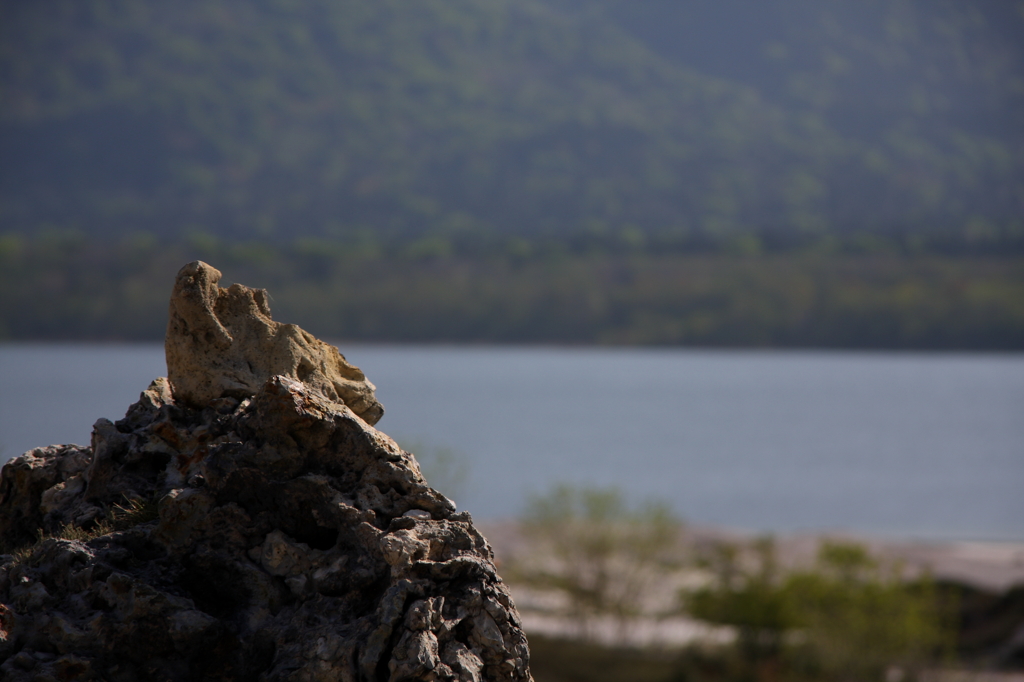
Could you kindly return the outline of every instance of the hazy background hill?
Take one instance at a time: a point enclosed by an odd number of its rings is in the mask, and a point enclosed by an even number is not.
[[[227,276],[282,290],[284,314],[327,316],[329,334],[380,339],[996,347],[1024,347],[1021,254],[1024,244],[1024,7],[1020,1],[658,0],[322,0],[90,1],[56,0],[0,4],[0,258],[3,263],[0,334],[15,338],[153,338],[161,325],[135,322],[152,288],[167,289],[173,260],[203,256],[234,265]],[[708,277],[681,274],[692,254],[718,254]],[[397,283],[437,293],[414,309],[431,324],[408,324],[410,290]],[[965,315],[983,326],[953,335],[946,322]],[[887,332],[857,338],[866,321]],[[566,310],[587,320],[565,329]],[[932,264],[905,267],[907,258],[932,258]],[[803,278],[795,288],[780,272]]]

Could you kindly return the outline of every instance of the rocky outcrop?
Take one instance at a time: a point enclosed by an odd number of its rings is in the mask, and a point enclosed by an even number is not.
[[[333,345],[322,342],[295,325],[278,323],[271,319],[267,291],[235,284],[226,289],[217,287],[223,273],[205,263],[196,261],[182,268],[177,276],[170,304],[165,348],[168,374],[176,401],[199,407],[224,396],[241,399],[253,395],[271,376],[280,375],[299,380],[331,400],[344,403],[369,424],[374,425],[384,413],[374,394],[375,388],[358,368],[348,363]]]
[[[10,553],[0,557],[0,680],[260,680],[265,681],[368,680],[530,681],[528,647],[508,590],[495,571],[491,550],[466,513],[426,483],[413,456],[363,419],[348,400],[366,412],[366,405],[319,380],[311,383],[289,373],[271,374],[252,390],[232,372],[250,354],[238,301],[260,301],[260,293],[240,287],[212,292],[219,272],[195,263],[180,275],[174,294],[178,318],[168,336],[168,358],[178,357],[176,376],[155,381],[119,421],[98,420],[90,447],[65,446],[36,449],[8,463],[0,475],[0,540]],[[213,369],[197,382],[184,369],[187,342],[205,348]],[[207,296],[190,311],[182,301],[197,293]],[[204,329],[194,321],[202,310],[212,311]],[[279,338],[305,338],[296,327]],[[211,353],[220,343],[228,360]],[[272,333],[260,342],[276,347]],[[254,317],[270,322],[262,307]]]
[[[36,540],[38,530],[44,527],[45,508],[42,502],[44,493],[48,504],[61,495],[81,492],[82,474],[92,459],[91,449],[75,445],[60,445],[36,448],[9,462],[4,466],[0,480],[0,547],[17,547]]]

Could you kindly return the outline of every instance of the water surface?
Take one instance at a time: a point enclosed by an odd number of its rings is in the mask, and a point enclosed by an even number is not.
[[[765,531],[842,530],[912,537],[1000,539],[1024,539],[1024,355],[525,348],[344,345],[342,351],[372,379],[387,412],[377,427],[405,443],[417,442],[426,452],[449,447],[468,476],[454,497],[477,518],[501,518],[521,513],[531,493],[543,492],[556,482],[619,487],[633,499],[660,498],[687,520]],[[153,377],[166,373],[161,345],[38,345],[0,345],[0,458],[5,459],[34,446],[58,442],[87,443],[96,417],[120,418]]]

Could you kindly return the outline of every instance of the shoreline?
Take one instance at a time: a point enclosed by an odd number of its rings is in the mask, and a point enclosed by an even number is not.
[[[800,532],[772,534],[779,563],[783,570],[813,565],[819,545],[825,540],[851,542],[863,545],[876,558],[885,563],[900,563],[913,576],[927,571],[937,580],[958,583],[989,592],[1001,593],[1024,584],[1024,540],[930,540],[901,538],[852,532]],[[518,522],[513,520],[495,521],[482,520],[477,524],[492,546],[499,565],[506,564],[526,549],[527,541],[522,535]],[[687,551],[719,542],[745,544],[765,535],[737,529],[712,526],[686,525],[682,535],[682,546]]]

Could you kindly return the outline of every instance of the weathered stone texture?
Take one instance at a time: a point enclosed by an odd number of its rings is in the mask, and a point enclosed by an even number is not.
[[[179,303],[198,291],[218,303],[200,309],[218,310],[203,331],[193,310],[179,315],[190,321],[180,338],[211,335],[210,345],[225,341],[216,324],[233,340],[224,347],[231,358],[197,382],[155,381],[120,422],[97,421],[91,447],[64,446],[37,449],[9,462],[0,474],[0,541],[20,552],[0,556],[0,680],[260,680],[266,682],[348,680],[529,681],[529,653],[517,611],[495,570],[491,550],[466,513],[427,485],[413,456],[322,387],[284,374],[271,375],[252,390],[225,390],[227,378],[248,350],[236,347],[246,324],[219,310],[238,310],[233,297],[255,302],[260,295],[244,288],[213,294],[218,272],[196,263],[182,271],[198,288],[179,279],[175,297]],[[116,517],[116,506],[130,500],[158,509],[158,519]],[[92,530],[94,537],[75,540],[68,529]],[[58,536],[30,545],[39,531]],[[181,385],[194,388],[187,400],[178,399]],[[102,526],[113,518],[117,532]]]
[[[34,540],[37,528],[45,527],[43,521],[54,501],[64,495],[80,493],[83,488],[82,474],[91,460],[91,449],[75,445],[59,445],[36,448],[12,460],[5,465],[0,480],[0,547],[12,547]]]
[[[178,273],[171,299],[165,347],[169,379],[176,400],[193,406],[203,406],[215,399],[228,396],[240,399],[253,395],[270,376],[281,375],[297,379],[332,400],[343,402],[368,423],[375,424],[384,412],[374,394],[375,388],[358,368],[348,363],[335,347],[319,340],[295,325],[278,323],[272,320],[266,291],[235,284],[226,289],[217,287],[223,273],[200,261],[196,261],[183,267]]]

